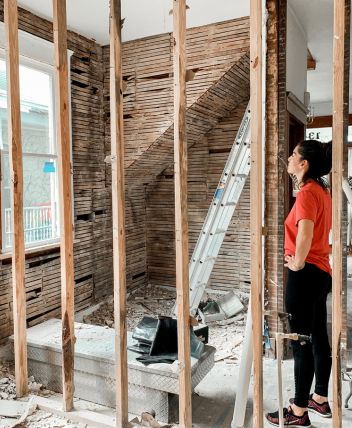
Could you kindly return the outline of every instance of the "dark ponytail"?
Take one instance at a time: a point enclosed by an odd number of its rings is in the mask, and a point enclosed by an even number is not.
[[[298,144],[297,148],[298,152],[303,160],[307,160],[309,164],[309,168],[304,177],[303,178],[303,183],[310,179],[314,180],[324,188],[328,188],[328,183],[323,177],[331,172],[332,164],[332,142],[324,143],[317,140],[305,140]]]

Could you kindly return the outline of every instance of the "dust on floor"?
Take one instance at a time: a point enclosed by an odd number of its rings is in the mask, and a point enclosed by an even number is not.
[[[3,428],[9,427],[24,428],[51,428],[55,427],[82,428],[86,425],[72,423],[51,413],[38,410],[36,410],[31,414],[29,414],[23,422],[17,423],[15,418],[8,418],[0,416],[0,427]],[[6,401],[4,400],[23,401],[28,401],[28,398],[23,400],[16,400],[16,387],[15,380],[14,365],[12,362],[0,361],[0,400]],[[40,395],[45,397],[49,397],[54,393],[46,389],[31,376],[28,380],[29,394],[34,395]]]
[[[173,310],[175,303],[175,291],[168,289],[149,287],[138,290],[131,294],[127,300],[127,327],[128,331],[132,331],[141,319],[145,316],[157,317],[158,315],[163,316],[172,316]],[[244,338],[244,333],[246,318],[246,309],[236,316],[222,321],[216,321],[209,324],[209,344],[215,347],[217,351],[215,355],[215,362],[224,361],[229,364],[236,364],[240,358],[241,350],[241,344]],[[114,328],[114,320],[113,299],[111,298],[101,304],[99,308],[91,314],[83,317],[83,322],[90,324]],[[224,294],[211,290],[205,297],[205,299],[210,298],[216,301]],[[248,304],[248,294],[244,293],[238,293],[237,295],[246,308]]]
[[[216,347],[215,362],[230,365],[235,365],[239,362],[245,326],[246,312],[244,311],[236,316],[227,320],[212,322],[209,326],[209,344]],[[147,287],[136,291],[130,295],[127,301],[127,328],[131,332],[145,315],[154,316],[171,316],[175,303],[175,292],[167,289]],[[84,428],[86,424],[78,424],[45,411],[35,410],[32,414],[28,415],[24,422],[16,427],[21,428],[51,428],[55,427]],[[13,363],[0,362],[0,400],[16,400],[16,390]],[[101,304],[99,308],[91,314],[84,316],[83,321],[86,323],[114,328],[113,298],[109,298]],[[49,397],[54,393],[45,389],[41,384],[36,383],[32,376],[29,380],[29,389],[31,394]],[[10,420],[0,417],[0,428],[11,427]],[[248,302],[248,294],[238,294],[245,307]],[[209,296],[215,301],[223,295],[212,291]]]

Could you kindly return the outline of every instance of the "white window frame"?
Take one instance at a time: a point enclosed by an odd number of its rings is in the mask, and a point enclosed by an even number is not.
[[[52,127],[52,139],[50,142],[50,150],[52,153],[47,154],[25,153],[26,157],[32,156],[55,160],[57,169],[59,169],[58,164],[58,154],[56,124],[56,111],[55,91],[56,79],[54,55],[54,44],[48,41],[23,31],[18,30],[20,64],[36,70],[41,71],[50,75],[52,84],[51,92],[52,104],[52,115],[49,116],[49,126]],[[57,205],[57,210],[52,211],[53,214],[57,212],[58,219],[56,223],[58,231],[57,238],[30,243],[26,243],[26,249],[31,250],[53,244],[58,244],[60,241],[61,229],[59,203],[59,188],[58,175],[61,171],[57,171],[54,176],[55,183],[54,186],[54,201]],[[6,43],[5,24],[0,21],[0,58],[6,61]],[[11,253],[12,249],[5,246],[5,232],[4,228],[5,224],[4,211],[5,210],[1,209],[2,235],[2,244],[1,253]],[[69,87],[69,110],[70,142],[70,160],[72,165],[72,140],[71,117],[71,92]],[[68,60],[68,70],[70,70],[70,61],[73,51],[67,50]],[[3,168],[3,156],[1,156],[1,168]],[[71,187],[73,190],[73,177],[72,175]],[[5,150],[1,150],[1,153],[9,153]]]

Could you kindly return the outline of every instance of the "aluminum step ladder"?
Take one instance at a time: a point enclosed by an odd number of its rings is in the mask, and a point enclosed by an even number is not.
[[[208,283],[214,265],[232,218],[250,170],[250,112],[248,104],[232,148],[215,193],[192,256],[189,267],[190,301],[190,310],[192,317],[196,314],[198,307]]]

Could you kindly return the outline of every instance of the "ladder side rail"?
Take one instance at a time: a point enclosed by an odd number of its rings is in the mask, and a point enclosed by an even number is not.
[[[210,276],[234,212],[245,183],[245,177],[249,172],[248,162],[250,154],[249,148],[250,144],[250,112],[248,104],[223,171],[196,244],[190,262],[189,270],[190,290],[190,307],[196,310],[206,287],[209,281]]]
[[[205,289],[209,281],[210,276],[216,261],[216,255],[215,257],[207,261],[199,271],[198,284],[192,284],[191,287],[192,292],[190,298],[190,303],[191,313],[195,313],[198,307],[203,295]],[[214,248],[214,252],[218,254],[220,249],[223,242],[223,236],[221,239],[220,235],[217,240],[213,244]]]
[[[213,212],[214,212],[221,201],[223,197],[223,192],[220,193],[219,202],[216,196],[218,190],[226,187],[227,182],[230,177],[229,172],[233,170],[233,165],[237,164],[237,158],[242,155],[242,151],[243,143],[246,137],[250,133],[249,118],[249,107],[247,107],[244,119],[243,118],[239,129],[226,164],[214,195],[211,205],[205,220],[204,225],[208,222],[209,218],[213,216]]]
[[[228,183],[233,179],[232,173],[233,174],[237,175],[232,171],[236,171],[236,167],[238,170],[238,163],[243,164],[243,157],[247,158],[247,153],[246,149],[243,153],[243,148],[249,144],[245,142],[242,142],[241,146],[237,146],[237,156],[233,160],[233,164],[232,168],[228,168],[229,172],[222,175],[226,178],[221,179],[223,180],[227,179],[225,183],[220,180],[218,187],[216,191],[206,218],[203,225],[201,232],[193,252],[191,260],[198,259],[200,254],[204,253],[204,245],[203,241],[207,240],[207,233],[212,227],[217,218],[217,214],[219,210],[221,210],[226,203],[224,201],[227,196],[229,187]],[[225,185],[221,192],[219,199],[216,196],[221,184]],[[249,125],[244,131],[244,136],[248,135]],[[190,278],[192,274],[192,270],[190,276]]]
[[[212,257],[212,265],[210,270],[204,265],[210,261],[201,263],[198,259],[198,264],[194,274],[191,279],[190,284],[191,289],[190,298],[190,304],[192,310],[197,309],[201,299],[204,292],[204,289],[208,284],[212,269],[215,264],[215,260],[219,254],[221,246],[223,242],[226,232],[221,233],[215,236],[215,237],[209,245],[209,253]],[[231,222],[232,216],[229,217],[227,228],[224,224],[224,229],[228,229],[229,223]],[[245,179],[242,184],[242,190],[245,183]],[[204,288],[199,287],[202,284],[204,284]],[[232,209],[232,215],[233,215],[235,209]],[[236,205],[234,208],[237,206],[237,202]]]
[[[221,206],[222,210],[219,210],[217,221],[218,225],[215,220],[213,230],[203,231],[204,239],[202,247],[202,253],[205,257],[202,261],[201,258],[192,258],[193,268],[190,272],[191,302],[192,310],[198,299],[198,305],[200,301],[211,274],[211,270],[205,268],[204,263],[204,259],[210,255],[214,258],[216,258],[218,254],[226,233],[214,235],[220,230],[227,231],[238,201],[246,180],[245,179],[246,174],[248,175],[250,169],[249,158],[250,151],[248,146],[244,152],[244,156],[242,157],[240,166],[237,165],[237,170],[239,174],[231,176],[229,182],[233,184],[227,188],[222,202],[225,204],[232,192],[235,196],[236,203],[232,206]],[[211,244],[215,236],[217,237],[216,244]],[[238,180],[238,175],[240,174],[244,176]],[[205,269],[206,275],[200,275]],[[215,260],[212,266],[215,264]]]
[[[214,260],[213,266],[215,264],[215,260],[219,253],[220,249],[233,216],[239,198],[244,186],[246,180],[242,179],[241,182],[237,182],[236,184],[237,191],[235,191],[237,201],[235,206],[226,207],[228,212],[227,215],[223,215],[218,226],[224,232],[214,235],[210,235],[206,245],[205,258],[211,256]],[[201,288],[201,284],[207,285],[211,274],[207,266],[205,266],[206,261],[201,259],[194,262],[196,265],[192,276],[190,280],[190,286],[191,290],[190,297],[190,301],[192,309],[197,304],[200,302],[204,289]],[[248,173],[250,167],[247,161],[246,166]]]

